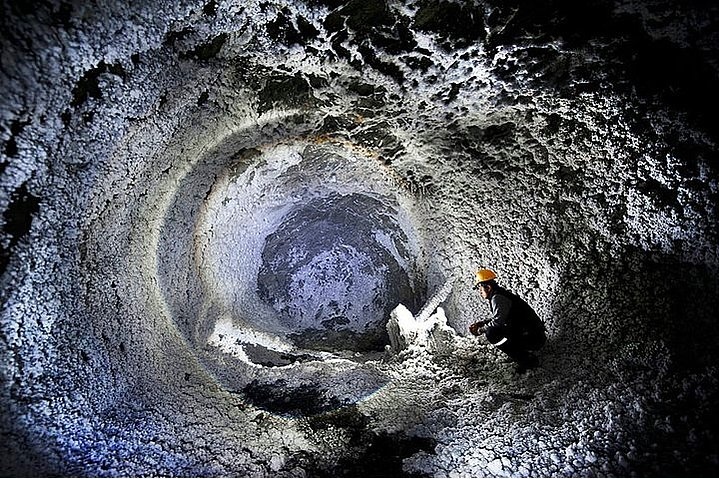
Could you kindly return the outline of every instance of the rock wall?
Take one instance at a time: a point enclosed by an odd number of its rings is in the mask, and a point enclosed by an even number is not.
[[[367,476],[420,475],[526,476],[707,475],[716,470],[716,351],[719,274],[717,139],[717,6],[689,3],[597,1],[582,6],[560,0],[483,2],[361,0],[122,2],[99,5],[50,0],[31,4],[2,2],[0,130],[0,365],[0,472],[4,475]],[[498,271],[500,283],[525,297],[547,323],[549,338],[540,369],[518,377],[485,342],[466,336],[467,326],[488,311],[470,286],[479,266]],[[415,314],[449,280],[454,288],[441,308],[456,334],[449,357],[417,349],[393,357],[383,351],[388,314],[401,302]]]

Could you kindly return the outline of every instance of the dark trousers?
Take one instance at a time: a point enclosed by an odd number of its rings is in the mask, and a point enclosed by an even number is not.
[[[544,331],[511,331],[507,333],[499,328],[489,328],[486,334],[487,340],[510,357],[514,361],[520,364],[527,364],[537,360],[531,351],[536,351],[542,348],[547,340]]]

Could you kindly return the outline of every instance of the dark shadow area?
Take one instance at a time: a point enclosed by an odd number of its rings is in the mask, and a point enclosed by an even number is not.
[[[491,12],[487,18],[489,33],[487,43],[491,52],[505,46],[519,47],[522,59],[531,61],[500,63],[498,72],[510,81],[528,64],[532,74],[530,82],[536,87],[556,90],[560,96],[570,98],[583,91],[598,92],[608,88],[641,96],[648,111],[664,106],[688,114],[690,119],[715,138],[719,137],[719,124],[714,119],[719,103],[718,72],[719,46],[711,39],[719,29],[719,8],[701,0],[689,1],[678,5],[674,2],[654,2],[643,12],[641,4],[626,6],[620,12],[618,2],[611,0],[594,0],[587,2],[574,2],[570,0],[542,0],[538,2],[523,0],[511,0],[507,2],[489,2],[485,8]],[[545,42],[557,42],[570,51],[590,53],[594,60],[586,61],[591,55],[583,55],[579,62],[576,56],[550,48],[542,48],[535,46]],[[683,38],[681,31],[684,25],[692,31]],[[652,27],[662,34],[651,32]]]
[[[340,428],[346,430],[349,437],[348,445],[342,455],[330,469],[319,469],[311,464],[305,466],[309,477],[423,477],[404,473],[402,466],[403,460],[421,451],[433,453],[437,443],[431,438],[408,436],[402,433],[375,432],[368,428],[371,419],[359,411],[356,406],[352,405],[330,413],[309,418],[309,427],[320,433],[324,429]]]
[[[12,194],[10,204],[3,214],[4,224],[2,235],[7,238],[7,242],[0,242],[0,276],[4,273],[8,265],[13,250],[18,243],[30,230],[34,216],[39,210],[40,199],[29,192],[25,182]]]
[[[25,429],[27,425],[20,424],[18,411],[9,412],[4,405],[0,411],[0,427],[3,432],[0,442],[0,477],[60,477],[60,469],[54,462],[54,457],[49,453],[47,447],[39,451],[33,440],[28,440],[29,433]]]
[[[297,386],[291,385],[286,380],[280,379],[270,384],[255,380],[244,387],[242,392],[251,403],[269,412],[288,417],[299,417],[315,415],[338,409],[347,405],[343,401],[325,394],[327,392],[311,384],[304,384]]]
[[[635,380],[641,381],[642,387],[636,391],[643,411],[638,422],[622,426],[636,446],[638,453],[629,460],[629,472],[640,476],[695,477],[713,475],[719,465],[719,422],[714,407],[719,401],[719,381],[710,372],[717,362],[719,291],[719,277],[716,271],[705,265],[680,262],[675,256],[625,247],[624,255],[617,259],[599,258],[569,267],[560,281],[552,315],[556,331],[551,340],[551,354],[562,354],[591,359],[594,365],[593,375],[614,382],[618,381],[631,388]],[[604,299],[590,298],[600,290]],[[582,325],[594,322],[595,327],[582,329]],[[624,404],[618,404],[618,408],[631,408]],[[629,416],[635,417],[634,411],[629,410]],[[600,285],[588,289],[587,284]]]

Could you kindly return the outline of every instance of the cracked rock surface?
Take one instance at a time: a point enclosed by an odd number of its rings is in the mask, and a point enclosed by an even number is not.
[[[701,2],[598,0],[582,6],[565,0],[456,2],[447,0],[164,1],[91,3],[51,0],[29,3],[2,1],[0,30],[0,476],[503,476],[712,476],[719,465],[716,408],[719,275],[717,112],[719,105],[719,7]],[[467,327],[489,311],[472,287],[473,272],[482,266],[497,271],[500,283],[525,298],[544,320],[549,333],[539,368],[519,376],[485,340],[467,336]],[[441,318],[442,347],[388,348],[387,321],[398,303],[422,318]]]

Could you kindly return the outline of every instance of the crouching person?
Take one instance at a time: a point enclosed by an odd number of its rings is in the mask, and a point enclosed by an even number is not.
[[[511,360],[517,363],[516,371],[520,374],[539,365],[539,361],[534,352],[542,348],[546,341],[545,326],[536,313],[523,299],[498,285],[496,281],[496,275],[492,270],[482,269],[475,273],[475,289],[479,289],[481,297],[489,301],[491,316],[488,320],[473,323],[469,328],[470,333],[476,336],[484,333],[488,341],[509,356]]]

